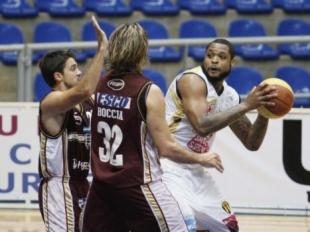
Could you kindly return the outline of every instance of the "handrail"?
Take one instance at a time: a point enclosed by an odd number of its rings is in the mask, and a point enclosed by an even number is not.
[[[0,51],[19,51],[18,67],[17,88],[17,95],[18,101],[33,101],[33,97],[32,68],[32,55],[33,51],[40,50],[63,49],[81,49],[96,48],[97,44],[96,40],[92,42],[77,41],[72,42],[41,43],[9,44],[11,45],[0,45]],[[265,36],[261,37],[232,37],[226,38],[233,44],[255,44],[259,43],[270,44],[300,43],[310,42],[310,36]],[[187,50],[189,45],[206,45],[216,38],[198,38],[190,39],[172,38],[170,39],[162,39],[150,40],[149,43],[150,46],[184,46]]]

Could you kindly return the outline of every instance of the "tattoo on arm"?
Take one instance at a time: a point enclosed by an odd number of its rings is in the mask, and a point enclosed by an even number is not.
[[[252,150],[258,150],[261,145],[264,139],[267,129],[268,124],[268,120],[260,116],[259,115],[253,124],[252,123],[245,115],[239,119],[230,126],[233,131],[247,149]]]

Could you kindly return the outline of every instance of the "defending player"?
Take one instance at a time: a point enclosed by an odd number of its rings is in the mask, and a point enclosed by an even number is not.
[[[93,102],[91,98],[100,76],[103,63],[104,54],[107,43],[106,35],[100,28],[96,19],[92,16],[92,22],[97,34],[98,46],[98,50],[89,67],[84,76],[81,72],[76,61],[73,53],[69,51],[57,51],[51,52],[44,56],[40,62],[39,67],[46,82],[53,90],[40,101],[39,113],[40,145],[40,163],[39,168],[41,179],[39,194],[39,201],[40,209],[45,225],[46,231],[53,232],[72,232],[79,231],[78,221],[80,213],[85,201],[89,187],[87,179],[89,171],[90,137],[90,119]]]

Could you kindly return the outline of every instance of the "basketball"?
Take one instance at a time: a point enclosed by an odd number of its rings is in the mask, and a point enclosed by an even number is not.
[[[258,108],[258,112],[263,116],[267,118],[279,118],[283,116],[289,112],[292,107],[294,103],[294,94],[292,89],[288,83],[278,78],[269,78],[264,80],[263,82],[276,87],[276,91],[278,95],[275,99],[271,100],[277,104],[274,106],[261,106]]]

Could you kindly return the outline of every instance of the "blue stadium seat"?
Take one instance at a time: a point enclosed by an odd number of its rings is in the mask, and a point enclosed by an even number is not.
[[[33,85],[34,91],[34,101],[39,101],[47,94],[51,91],[51,89],[46,83],[41,73],[37,73],[34,80],[34,87]]]
[[[71,17],[84,16],[86,12],[85,8],[83,6],[79,6],[74,0],[36,0],[36,5],[39,10],[45,12],[47,12],[50,16],[55,17]]]
[[[284,19],[278,23],[277,34],[280,36],[297,36],[310,35],[310,23],[307,22],[300,19]],[[310,57],[310,43],[292,43],[288,44],[282,44],[278,45],[278,49],[281,54],[286,54],[290,56],[291,58],[296,59],[309,59]]]
[[[242,45],[234,45],[236,54],[247,60],[275,60],[279,58],[278,52],[270,46],[266,44],[246,44]],[[265,28],[261,23],[255,20],[247,19],[237,19],[230,22],[229,27],[228,35],[231,37],[245,37],[266,36]]]
[[[273,5],[269,2],[265,0],[226,0],[227,7],[234,9],[240,14],[268,14],[273,12]]]
[[[159,47],[149,47],[149,49],[148,54],[151,61],[156,62],[169,62],[180,61],[182,57],[180,49],[176,49],[172,47],[166,46],[161,46]],[[170,37],[168,32],[165,26],[162,24],[156,21],[148,20],[142,20],[138,22],[142,27],[143,27],[147,34],[150,40],[151,39],[169,39]]]
[[[123,0],[84,0],[84,6],[87,10],[92,11],[99,15],[108,16],[127,16],[131,15],[133,11],[130,5],[125,4]]]
[[[5,23],[0,23],[0,45],[15,44],[20,44],[24,43],[24,37],[22,32],[20,28],[13,24]],[[17,62],[18,56],[18,52],[16,51],[7,51],[3,52],[0,52],[0,59],[4,64],[11,65],[15,65]]]
[[[212,24],[205,20],[199,19],[190,19],[192,20],[188,20],[181,23],[180,28],[179,37],[182,38],[213,38],[217,37],[217,32],[215,28]],[[191,45],[193,46],[189,46],[188,53],[188,55],[194,59],[196,61],[202,61],[204,58],[205,50],[206,46],[197,45],[195,46]]]
[[[82,41],[96,41],[96,34],[93,27],[92,23],[89,21],[83,25],[81,33],[81,37]],[[100,26],[105,32],[108,38],[110,36],[115,29],[116,28],[113,24],[106,21],[102,21],[102,20],[98,22]],[[88,49],[83,51],[86,53],[88,57],[92,57],[95,55],[96,51],[95,49]]]
[[[196,15],[216,14],[225,14],[227,9],[226,5],[221,1],[219,0],[178,0],[178,3],[181,8],[190,12],[191,14]]]
[[[289,83],[295,93],[303,93],[310,94],[310,74],[308,71],[301,67],[293,66],[282,66],[276,70],[275,75],[276,77],[284,80],[285,81]],[[295,98],[294,105],[294,107],[310,107],[310,97],[306,98]]]
[[[8,18],[30,18],[37,17],[38,15],[38,11],[35,7],[30,5],[26,0],[1,0],[0,3],[0,12],[3,17]]]
[[[229,75],[226,80],[228,84],[234,88],[240,95],[246,95],[251,91],[253,87],[258,85],[259,83],[263,81],[263,77],[259,71],[253,68],[247,67],[241,66],[243,67],[234,67]]]
[[[145,15],[157,15],[161,16],[168,15],[178,15],[180,11],[180,10],[179,6],[174,4],[171,0],[132,0],[131,2],[131,6],[136,10],[142,11]]]
[[[303,13],[309,13],[310,11],[310,1],[308,0],[273,0],[273,5],[274,7],[282,9],[284,12],[290,14],[290,13],[294,14]]]
[[[166,93],[167,89],[167,85],[165,77],[163,74],[155,70],[151,69],[144,69],[143,71],[143,75],[150,79],[154,83],[159,86],[163,93],[164,94]]]
[[[60,23],[52,22],[41,22],[37,24],[36,24],[34,29],[33,42],[36,43],[43,43],[62,42],[72,42],[72,37],[71,32],[68,27]],[[82,52],[75,52],[76,58],[78,62],[82,62],[87,60],[87,55]],[[33,54],[33,62],[37,62],[46,52],[47,51],[35,51]]]

